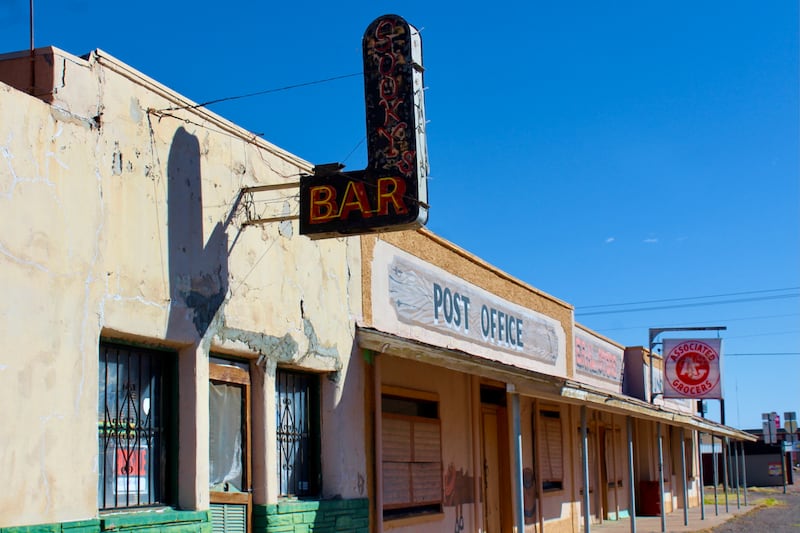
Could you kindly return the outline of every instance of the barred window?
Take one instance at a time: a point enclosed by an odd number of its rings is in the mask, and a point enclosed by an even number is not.
[[[441,450],[441,434],[438,399],[433,395],[414,391],[416,397],[408,397],[386,392],[389,387],[385,387],[382,397],[382,431],[383,515],[386,519],[440,512],[443,498]]]
[[[99,348],[99,381],[98,424],[99,456],[98,504],[100,510],[160,505],[166,504],[166,483],[168,439],[166,417],[170,411],[165,390],[170,360],[169,353],[102,342]]]
[[[281,496],[290,496],[305,497],[318,495],[320,489],[319,396],[319,375],[278,369],[276,375],[276,408],[279,486]]]

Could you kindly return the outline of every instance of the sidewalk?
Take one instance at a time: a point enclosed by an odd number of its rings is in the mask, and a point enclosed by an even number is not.
[[[718,496],[718,515],[715,509],[715,503],[705,504],[705,519],[701,519],[701,506],[690,508],[688,512],[688,526],[684,525],[684,511],[680,508],[666,515],[666,531],[670,533],[675,532],[698,532],[710,529],[724,523],[734,517],[748,512],[759,507],[758,502],[764,498],[764,494],[748,493],[748,506],[744,506],[744,499],[740,496],[740,504],[737,508],[736,493],[729,493],[728,500],[728,512],[725,511],[725,504],[724,493],[720,492]],[[628,517],[617,521],[605,521],[601,524],[591,524],[590,533],[631,533],[631,521]],[[661,533],[661,516],[636,516],[636,533]]]

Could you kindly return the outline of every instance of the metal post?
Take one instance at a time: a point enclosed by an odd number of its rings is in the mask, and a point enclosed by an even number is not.
[[[520,398],[513,385],[507,385],[511,392],[512,408],[512,420],[514,436],[514,454],[516,481],[516,511],[515,518],[517,531],[524,532],[524,497],[523,493],[524,489],[523,478],[522,449],[522,442],[520,404]]]
[[[665,513],[664,490],[663,456],[662,425],[660,421],[657,424],[657,437],[658,459],[659,492],[659,498],[661,509],[661,532],[666,533],[666,520]]]
[[[382,358],[379,353],[373,352],[373,366],[374,418],[373,420],[374,430],[373,438],[375,443],[374,449],[376,469],[375,467],[376,489],[375,493],[376,517],[376,533],[383,533],[384,529],[383,508],[383,484],[384,480],[383,471],[382,413]]]
[[[680,437],[681,459],[683,499],[684,515],[684,525],[688,527],[688,492],[686,470],[685,436],[685,432],[684,428],[680,428]]]
[[[712,447],[713,467],[714,495],[715,509],[715,516],[719,515],[718,488],[719,481],[718,470],[718,462],[716,450],[715,438],[713,434],[711,436]]]
[[[729,511],[729,500],[728,496],[729,482],[728,467],[729,469],[728,456],[729,448],[728,437],[724,437],[722,440],[723,444],[723,484],[725,499],[725,512],[728,513]]]
[[[745,457],[743,441],[739,443],[741,448],[742,472],[743,481],[744,497],[744,505],[747,506],[748,504],[748,494],[746,476],[746,461]]]
[[[628,456],[629,478],[629,503],[630,529],[631,533],[636,533],[635,493],[634,457],[633,452],[633,421],[630,415],[627,418],[627,432],[628,448],[627,452]]]
[[[737,442],[734,441],[733,445],[734,461],[734,468],[735,484],[737,504],[737,509],[741,508],[739,489],[740,489],[739,480],[739,455]]]
[[[587,419],[587,410],[586,406],[581,406],[580,414],[581,420],[582,461],[583,465],[583,481],[584,487],[583,504],[584,532],[590,533],[590,509],[589,486],[588,444]]]
[[[697,434],[697,445],[699,465],[699,486],[700,498],[701,516],[701,520],[705,520],[704,488],[703,456],[701,447],[702,443],[702,433],[698,431]]]
[[[785,455],[786,455],[783,451],[783,446],[782,442],[778,442],[779,449],[781,461],[781,471],[783,486],[783,494],[786,494],[786,485],[787,477],[785,467]]]

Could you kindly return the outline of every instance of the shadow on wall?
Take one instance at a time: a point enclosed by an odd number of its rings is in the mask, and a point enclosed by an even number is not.
[[[228,288],[228,242],[224,224],[217,222],[207,242],[204,241],[202,187],[200,160],[200,148],[198,139],[181,127],[175,133],[171,144],[167,166],[168,182],[168,214],[167,219],[168,229],[169,279],[171,301],[167,332],[167,339],[195,340],[204,336],[225,298]]]

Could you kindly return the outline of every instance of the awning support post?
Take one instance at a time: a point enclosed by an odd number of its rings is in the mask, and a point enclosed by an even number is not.
[[[659,492],[659,498],[661,509],[661,532],[666,533],[665,501],[664,500],[664,483],[663,460],[662,424],[659,420],[657,423],[657,437],[658,459]]]
[[[698,474],[699,472],[699,488],[700,498],[701,516],[701,520],[705,520],[704,487],[704,479],[703,460],[702,447],[701,449],[702,441],[702,433],[698,431],[697,434],[697,444],[699,467]]]
[[[627,453],[629,472],[629,504],[630,526],[630,533],[636,533],[635,490],[634,460],[633,449],[633,420],[630,414],[627,418]]]
[[[584,533],[590,533],[590,506],[589,483],[588,448],[587,415],[587,409],[584,404],[580,409],[581,425],[581,440],[583,480],[583,509]]]
[[[746,476],[746,462],[744,450],[744,445],[743,440],[740,444],[741,450],[742,470],[744,498],[744,505],[747,506],[748,504],[748,494]]]
[[[684,525],[688,527],[688,493],[686,469],[685,437],[685,432],[684,428],[680,428],[681,454],[681,466],[682,472],[681,472],[683,496],[683,503]]]
[[[509,384],[507,387],[508,392],[511,392],[512,410],[512,417],[514,444],[514,473],[516,478],[515,505],[515,515],[516,529],[519,533],[524,531],[524,497],[523,493],[524,489],[523,478],[522,449],[521,417],[520,398],[513,385]]]

